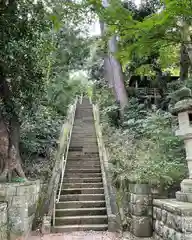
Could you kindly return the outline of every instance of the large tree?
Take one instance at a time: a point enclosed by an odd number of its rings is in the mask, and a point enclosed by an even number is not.
[[[83,64],[76,64],[82,61],[88,53],[84,42],[88,43],[79,35],[79,31],[74,23],[77,19],[73,20],[72,15],[75,16],[75,12],[70,12],[71,8],[67,4],[65,5],[60,1],[56,1],[50,5],[45,1],[22,1],[10,0],[1,2],[0,13],[0,28],[1,33],[0,56],[0,122],[1,129],[0,142],[1,153],[0,160],[0,179],[6,180],[7,176],[11,177],[12,174],[25,178],[24,172],[22,168],[19,145],[20,139],[20,127],[23,121],[23,116],[32,114],[37,109],[37,105],[43,101],[45,105],[49,103],[53,108],[55,105],[49,102],[47,96],[49,95],[47,91],[52,92],[57,96],[61,96],[59,85],[64,93],[66,88],[70,89],[70,84],[66,84],[69,77],[69,71]],[[48,96],[54,100],[57,98]]]
[[[1,120],[4,124],[6,126],[8,138],[8,145],[7,152],[1,159],[1,177],[6,178],[7,174],[15,171],[18,176],[25,177],[24,173],[21,166],[21,161],[19,149],[20,125],[21,124],[20,117],[21,112],[31,108],[38,98],[43,90],[44,86],[43,76],[44,54],[46,55],[46,45],[47,41],[42,34],[46,32],[49,26],[49,22],[45,18],[45,10],[42,2],[38,1],[37,3],[23,1],[17,2],[19,1],[3,1],[0,11],[1,41],[0,54],[0,88],[1,110]]]
[[[103,12],[109,8],[110,8],[110,2],[107,0],[103,0],[102,2],[92,1],[88,2],[92,4],[94,9],[98,15],[98,16],[100,20],[100,27],[102,36],[106,41],[106,46],[105,51],[103,54],[104,63],[105,77],[108,82],[109,87],[112,88],[115,95],[115,97],[121,108],[123,115],[123,110],[127,104],[128,102],[128,98],[124,82],[124,75],[123,73],[121,64],[116,56],[118,49],[116,34],[108,35],[109,31],[108,30],[108,24],[105,20]],[[107,40],[105,37],[107,36]]]

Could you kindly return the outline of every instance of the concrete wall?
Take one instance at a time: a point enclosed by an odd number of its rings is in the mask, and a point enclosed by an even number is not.
[[[8,239],[10,240],[14,240],[19,237],[22,236],[24,237],[28,235],[31,230],[32,225],[35,214],[36,209],[39,196],[40,186],[40,182],[38,181],[33,181],[35,182],[15,183],[0,183],[0,201],[3,202],[7,203],[7,213],[8,219],[7,223],[8,231]]]

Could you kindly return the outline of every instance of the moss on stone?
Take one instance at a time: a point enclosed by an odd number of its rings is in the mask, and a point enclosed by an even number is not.
[[[176,101],[180,101],[186,99],[192,98],[192,96],[191,89],[187,88],[188,87],[184,87],[176,91],[172,94],[171,98]]]

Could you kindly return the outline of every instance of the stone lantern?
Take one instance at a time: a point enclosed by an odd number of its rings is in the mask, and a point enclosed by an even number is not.
[[[187,88],[183,88],[176,93],[179,97],[179,101],[177,102],[172,110],[173,114],[178,116],[179,128],[176,132],[176,135],[181,137],[184,141],[186,153],[186,158],[188,166],[189,177],[188,179],[184,179],[181,183],[181,191],[177,192],[176,195],[176,199],[179,201],[188,202],[192,202],[192,97],[191,90]]]

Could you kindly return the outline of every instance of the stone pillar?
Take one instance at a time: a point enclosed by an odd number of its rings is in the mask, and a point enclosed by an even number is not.
[[[188,202],[192,202],[192,100],[191,93],[190,89],[185,88],[185,90],[188,94],[187,93],[187,97],[183,97],[181,100],[176,103],[172,111],[173,114],[178,116],[179,128],[176,132],[176,135],[181,137],[184,141],[186,153],[186,159],[188,167],[188,179],[184,179],[181,183],[181,191],[177,192],[176,193],[176,199],[179,201]]]
[[[44,216],[43,218],[42,227],[41,232],[42,230],[42,234],[50,234],[51,232],[51,216]]]
[[[129,195],[130,193],[129,212],[131,217],[130,220],[130,232],[132,232],[135,236],[140,237],[151,237],[152,235],[152,198],[150,192],[150,186],[147,184],[138,184],[133,183],[129,184]]]
[[[8,206],[7,210],[8,222],[8,228],[9,238],[10,240],[14,240],[18,238],[19,237],[27,237],[27,236],[31,230],[32,224],[34,218],[38,200],[40,188],[40,182],[38,181],[33,181],[35,182],[13,183],[0,183],[0,201],[7,202]]]
[[[5,203],[0,203],[0,240],[7,240],[7,229],[8,231],[7,226],[8,222],[7,221],[7,204]]]

